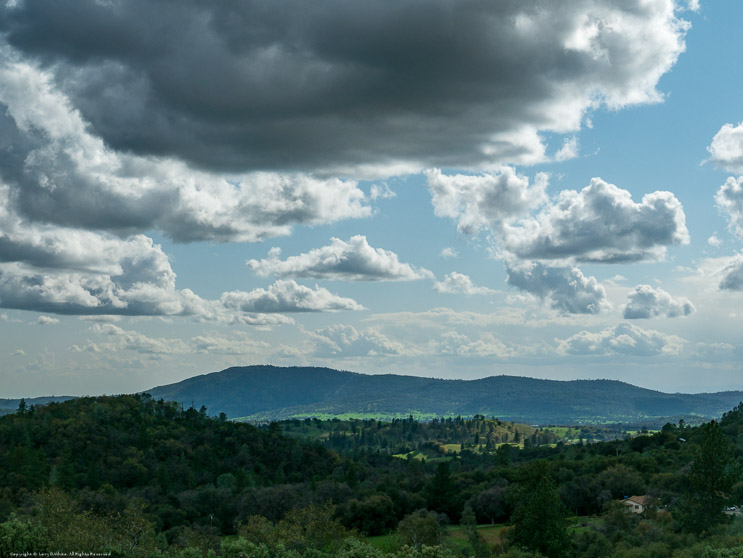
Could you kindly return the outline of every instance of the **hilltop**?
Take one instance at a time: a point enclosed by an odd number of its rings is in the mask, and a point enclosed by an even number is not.
[[[229,417],[250,420],[273,420],[300,417],[347,417],[386,418],[414,416],[421,419],[445,416],[471,416],[478,414],[493,416],[506,420],[544,424],[605,423],[661,424],[669,420],[700,420],[718,417],[743,399],[742,391],[696,394],[666,393],[642,388],[614,380],[584,380],[560,381],[511,376],[496,376],[474,380],[449,380],[388,374],[372,375],[315,367],[279,367],[263,365],[231,368],[148,390],[152,397],[178,401],[187,406],[206,406],[214,415],[223,412]]]

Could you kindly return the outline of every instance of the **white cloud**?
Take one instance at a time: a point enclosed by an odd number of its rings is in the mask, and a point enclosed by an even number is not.
[[[562,354],[613,356],[617,355],[630,356],[654,356],[664,354],[678,354],[686,341],[674,335],[667,335],[655,330],[646,330],[626,322],[597,332],[582,331],[564,340],[557,339],[557,351]]]
[[[721,186],[716,195],[715,200],[719,208],[726,213],[729,220],[730,229],[741,239],[743,239],[743,176],[737,178],[729,177],[723,186]]]
[[[551,307],[561,312],[576,314],[597,314],[606,303],[606,293],[604,287],[593,277],[586,277],[577,267],[557,267],[547,266],[537,262],[515,262],[506,263],[507,283],[539,298],[550,302]]]
[[[723,290],[738,291],[743,291],[743,255],[739,254],[727,259],[724,266],[721,270],[722,277],[719,284],[719,288]]]
[[[510,346],[504,343],[494,335],[487,332],[480,335],[477,339],[473,340],[466,335],[452,330],[444,333],[437,339],[428,344],[428,353],[447,355],[451,354],[466,357],[480,357],[511,358],[533,353],[533,348],[518,346]]]
[[[459,293],[467,295],[484,295],[496,293],[498,291],[485,287],[479,287],[474,285],[470,277],[467,275],[456,272],[451,272],[445,276],[443,281],[434,283],[434,289],[440,293],[457,294]]]
[[[10,353],[10,356],[25,356],[26,354],[24,350],[20,349],[16,349],[16,350]]]
[[[211,355],[215,354],[238,355],[251,355],[268,353],[273,348],[271,344],[264,342],[252,339],[247,335],[238,333],[228,337],[217,335],[204,335],[196,336],[190,339],[189,344],[192,351]]]
[[[381,185],[377,184],[373,184],[370,189],[370,193],[369,198],[373,201],[380,199],[390,199],[395,198],[397,194],[389,188],[389,185],[385,183]]]
[[[458,256],[457,250],[451,247],[445,247],[440,251],[440,256],[444,258],[457,258]]]
[[[714,234],[708,238],[707,242],[709,246],[716,247],[722,245],[722,240],[718,237],[716,233]]]
[[[60,320],[55,318],[44,315],[42,315],[38,317],[37,322],[39,325],[52,325],[60,323]]]
[[[576,135],[565,139],[562,146],[555,154],[554,159],[557,161],[563,161],[567,160],[572,159],[578,156],[579,150],[579,141]]]
[[[225,308],[242,312],[263,314],[268,313],[310,312],[349,310],[361,310],[365,308],[354,300],[335,295],[326,289],[317,286],[313,289],[299,284],[292,280],[279,280],[266,289],[256,289],[250,292],[236,291],[226,292],[221,295],[220,302]]]
[[[658,191],[645,195],[640,203],[633,202],[630,193],[595,177],[589,185],[579,192],[568,190],[562,191],[555,202],[535,217],[504,226],[502,248],[520,258],[550,260],[570,260],[609,263],[663,259],[667,246],[688,243],[689,237],[685,222],[685,215],[681,204],[671,192]]]
[[[188,346],[180,339],[174,338],[170,339],[166,338],[151,338],[137,331],[125,330],[113,324],[94,324],[91,329],[93,333],[107,336],[113,338],[117,348],[133,351],[142,354],[164,355],[188,352]]]
[[[545,173],[539,173],[531,185],[528,178],[517,174],[513,167],[502,167],[499,171],[480,175],[445,175],[438,169],[430,169],[425,172],[428,187],[431,192],[436,216],[456,219],[459,232],[470,234],[486,228],[497,228],[502,222],[516,218],[545,202],[547,198],[545,191],[549,180]]]
[[[355,235],[347,242],[337,238],[331,238],[331,244],[297,256],[292,256],[284,260],[279,259],[280,251],[276,248],[271,250],[267,259],[260,260],[250,259],[246,265],[258,275],[264,277],[272,274],[281,277],[306,277],[322,279],[364,281],[407,281],[433,277],[431,272],[425,269],[413,267],[406,263],[401,263],[395,253],[370,246],[365,236]]]
[[[632,319],[649,318],[659,316],[664,316],[670,318],[689,315],[695,311],[693,304],[686,297],[673,297],[661,288],[655,289],[648,285],[637,285],[633,291],[628,295],[629,301],[624,307],[623,316],[626,319]]]
[[[374,328],[357,329],[353,326],[342,324],[336,324],[316,331],[311,335],[312,339],[319,344],[317,350],[318,356],[366,356],[411,354],[411,349],[399,342],[390,339],[378,330]]]
[[[726,122],[714,136],[712,142],[707,149],[711,156],[709,160],[719,167],[728,171],[738,173],[743,173],[743,123],[740,123],[736,126]]]

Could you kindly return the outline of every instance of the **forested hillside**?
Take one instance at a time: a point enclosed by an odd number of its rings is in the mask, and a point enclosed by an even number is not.
[[[607,442],[517,446],[495,440],[492,453],[466,443],[458,451],[396,457],[368,444],[340,445],[340,431],[336,431],[335,450],[282,435],[276,422],[261,428],[208,416],[206,412],[141,395],[79,399],[40,407],[26,406],[0,420],[0,557],[15,552],[111,552],[116,556],[259,556],[276,558],[323,557],[439,556],[584,557],[656,556],[662,558],[734,556],[715,549],[743,547],[743,527],[722,512],[726,506],[743,502],[743,407],[737,407],[718,421],[695,427],[668,423],[660,432]],[[513,431],[515,426],[479,417],[472,420],[447,420],[429,425],[409,419],[388,423],[367,420],[356,425],[360,435],[373,436],[374,429],[404,435],[406,444],[428,443],[442,434],[487,432],[492,421],[494,435]],[[628,514],[621,500],[632,495],[646,496],[654,505],[643,515]],[[292,421],[282,427],[321,429],[315,421]],[[372,537],[395,532],[382,544]]]
[[[348,417],[385,419],[404,418],[411,414],[418,418],[429,420],[440,416],[493,416],[510,421],[545,424],[597,424],[618,423],[659,426],[670,420],[676,423],[680,418],[690,422],[718,417],[743,399],[743,392],[725,392],[710,394],[667,394],[612,380],[588,380],[558,381],[509,376],[497,376],[476,380],[448,380],[397,375],[369,375],[312,367],[249,366],[232,368],[219,372],[193,377],[178,383],[147,390],[152,396],[199,407],[204,404],[214,415],[224,411],[228,417],[267,421],[299,417],[338,418]]]

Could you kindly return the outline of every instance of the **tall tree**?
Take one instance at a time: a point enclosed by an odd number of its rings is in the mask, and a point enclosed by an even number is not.
[[[537,551],[549,558],[558,558],[569,555],[571,541],[567,529],[567,518],[568,512],[559,495],[554,481],[545,462],[538,461],[525,467],[525,481],[526,489],[513,515],[515,526],[513,534],[513,541],[530,550]]]
[[[704,531],[717,524],[725,521],[726,517],[723,512],[727,498],[726,494],[733,484],[732,465],[732,450],[730,445],[717,422],[711,421],[701,427],[701,439],[695,451],[694,460],[688,475],[686,492],[680,502],[681,522],[685,530],[698,533]]]

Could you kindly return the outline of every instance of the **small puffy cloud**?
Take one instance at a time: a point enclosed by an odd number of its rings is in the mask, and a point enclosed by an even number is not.
[[[562,146],[556,153],[554,157],[555,161],[563,161],[567,160],[572,159],[578,156],[579,148],[579,141],[576,135],[572,137],[565,139]]]
[[[718,237],[716,233],[714,234],[708,238],[707,242],[709,246],[716,247],[722,245],[722,240]]]
[[[392,340],[376,329],[370,328],[359,330],[352,326],[343,324],[336,324],[316,331],[311,336],[319,345],[318,354],[328,356],[365,356],[388,355],[400,355],[410,353],[402,343]]]
[[[431,272],[425,269],[413,267],[406,263],[401,263],[395,253],[370,246],[365,236],[355,235],[347,242],[337,238],[331,238],[331,244],[297,256],[292,256],[284,260],[279,259],[280,251],[276,248],[270,250],[268,259],[258,260],[252,259],[247,262],[247,266],[259,276],[275,275],[279,277],[306,277],[320,279],[364,281],[407,281],[433,277]]]
[[[606,293],[604,287],[593,277],[586,277],[577,267],[557,267],[547,266],[538,262],[518,262],[514,261],[506,263],[507,279],[508,284],[537,297],[544,300],[548,300],[552,308],[564,313],[577,314],[597,314],[606,303]]]
[[[743,122],[735,126],[727,122],[714,136],[711,144],[707,148],[710,154],[710,161],[719,167],[728,171],[738,173],[743,173]]]
[[[56,318],[51,317],[44,315],[42,315],[38,317],[37,322],[39,325],[52,325],[60,323],[60,320]]]
[[[16,350],[10,353],[10,356],[25,356],[26,354],[24,350],[20,349],[16,349]]]
[[[317,286],[313,289],[299,284],[292,280],[279,280],[266,289],[257,289],[248,292],[234,291],[223,293],[220,298],[220,302],[225,308],[241,312],[254,313],[281,313],[353,310],[361,310],[365,308],[352,299],[338,296],[323,288]]]
[[[668,245],[688,244],[689,236],[685,223],[685,215],[681,204],[671,192],[658,191],[645,195],[640,203],[634,203],[629,192],[595,177],[589,185],[579,192],[568,190],[562,191],[554,204],[546,208],[535,217],[504,226],[502,248],[521,259],[568,260],[611,263],[662,259]]]
[[[695,311],[694,307],[688,299],[683,297],[673,297],[661,288],[655,289],[648,285],[639,285],[628,295],[629,301],[624,307],[623,314],[624,319],[634,319],[649,318],[659,316],[664,316],[670,318],[689,315]]]
[[[718,191],[715,197],[716,204],[727,216],[729,220],[730,228],[739,238],[743,239],[743,176],[736,178],[730,176],[722,187]]]
[[[610,327],[598,332],[582,331],[564,340],[557,339],[557,349],[560,354],[611,356],[619,355],[626,356],[654,356],[664,354],[678,354],[681,350],[685,341],[677,336],[665,334],[655,330],[646,330],[629,323],[623,322],[614,327]]]
[[[719,288],[723,290],[738,291],[743,291],[743,255],[739,254],[728,259],[721,271],[722,277],[719,284]]]
[[[396,197],[396,193],[390,189],[388,184],[373,184],[370,189],[369,198],[373,201],[380,199],[391,199]]]
[[[445,247],[441,250],[440,255],[441,257],[449,259],[450,258],[457,258],[458,256],[457,250],[451,247]]]
[[[460,232],[470,234],[486,228],[497,228],[502,222],[516,218],[545,202],[547,198],[545,191],[549,180],[545,173],[540,173],[531,185],[527,177],[517,174],[513,167],[503,167],[500,171],[478,175],[445,175],[438,169],[430,169],[425,172],[428,187],[431,192],[435,215],[442,217],[447,217],[457,221],[457,227]]]
[[[474,285],[470,277],[467,275],[456,272],[451,272],[445,276],[443,281],[434,283],[434,289],[441,293],[473,295],[483,295],[495,293],[495,290],[485,287],[479,287]]]

